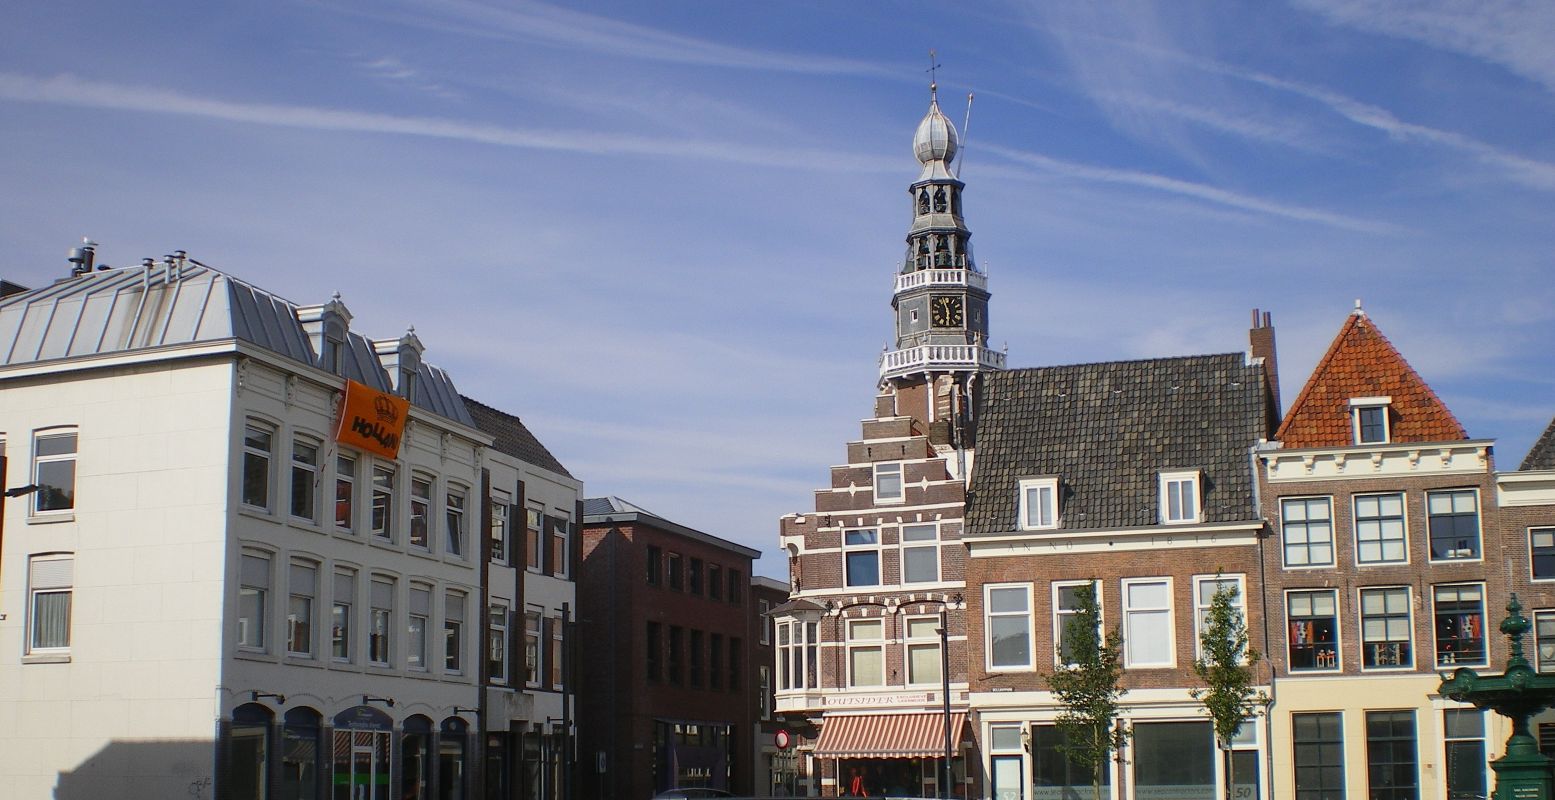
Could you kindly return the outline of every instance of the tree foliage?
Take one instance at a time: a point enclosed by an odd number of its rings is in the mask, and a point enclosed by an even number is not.
[[[1245,617],[1238,602],[1240,593],[1235,583],[1224,583],[1218,588],[1211,601],[1200,636],[1200,656],[1194,661],[1194,671],[1205,686],[1192,690],[1191,695],[1203,704],[1212,721],[1216,738],[1222,747],[1228,747],[1245,719],[1253,715],[1259,707],[1267,703],[1266,695],[1254,688],[1255,668],[1262,656],[1250,643]]]
[[[1102,776],[1110,757],[1126,743],[1129,732],[1116,724],[1121,698],[1127,691],[1122,685],[1122,636],[1117,626],[1102,636],[1100,612],[1093,581],[1076,589],[1074,614],[1065,622],[1060,642],[1055,642],[1058,658],[1066,665],[1045,678],[1063,709],[1054,721],[1065,737],[1060,749],[1073,765],[1090,771],[1097,800],[1102,797]]]

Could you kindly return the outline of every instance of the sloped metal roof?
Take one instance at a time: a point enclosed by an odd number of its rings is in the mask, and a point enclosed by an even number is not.
[[[208,266],[187,260],[179,264],[166,263],[92,272],[0,299],[0,367],[198,343],[237,339],[301,363],[319,367],[319,360],[298,317],[296,304]],[[446,371],[421,363],[412,404],[474,428],[474,424]],[[368,338],[351,331],[339,374],[386,392],[392,386]]]

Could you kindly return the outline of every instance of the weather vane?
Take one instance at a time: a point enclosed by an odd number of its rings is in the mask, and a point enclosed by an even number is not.
[[[930,49],[930,67],[925,71],[931,74],[931,92],[937,91],[937,70],[941,65],[937,63],[937,57],[936,50]]]

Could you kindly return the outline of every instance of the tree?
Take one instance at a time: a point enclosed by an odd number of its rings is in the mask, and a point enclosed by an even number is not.
[[[1254,669],[1262,655],[1250,645],[1246,621],[1238,600],[1240,593],[1235,581],[1221,581],[1217,573],[1218,587],[1211,600],[1200,635],[1200,656],[1194,660],[1194,671],[1205,685],[1190,692],[1205,708],[1212,721],[1216,740],[1222,751],[1229,751],[1234,738],[1244,721],[1269,701],[1262,691],[1254,689]],[[1227,759],[1227,786],[1234,785],[1233,760]]]
[[[1071,763],[1091,773],[1095,800],[1101,800],[1103,772],[1112,754],[1126,743],[1129,732],[1116,724],[1121,697],[1128,691],[1120,685],[1122,674],[1122,635],[1116,626],[1103,637],[1094,581],[1076,588],[1074,613],[1065,623],[1060,641],[1055,643],[1058,659],[1065,665],[1045,678],[1063,709],[1055,720],[1065,739],[1059,749]]]

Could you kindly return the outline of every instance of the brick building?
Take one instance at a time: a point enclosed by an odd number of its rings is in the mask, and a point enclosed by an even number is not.
[[[785,582],[763,576],[755,576],[751,579],[750,600],[750,629],[745,639],[751,643],[751,662],[756,677],[750,694],[755,706],[752,748],[756,769],[753,792],[756,796],[795,796],[798,791],[800,776],[797,755],[794,746],[778,747],[777,735],[780,730],[787,731],[786,722],[775,714],[775,686],[773,678],[776,652],[773,621],[769,612],[788,601],[789,585]]]
[[[580,768],[575,798],[646,798],[664,789],[704,786],[752,795],[756,771],[754,742],[758,709],[751,636],[761,633],[749,601],[751,565],[760,552],[662,518],[615,496],[585,500],[578,594],[579,677],[589,691],[579,696]]]
[[[1250,628],[1262,626],[1261,609],[1245,600],[1259,580],[1260,517],[1248,458],[1268,430],[1271,400],[1262,363],[1238,353],[1013,370],[988,376],[980,412],[979,449],[966,518],[969,684],[986,779],[981,796],[1014,799],[1067,797],[1090,792],[1091,773],[1070,763],[1054,720],[1061,710],[1044,677],[1062,667],[1064,625],[1075,607],[1074,588],[1090,584],[1099,599],[1105,628],[1123,631],[1126,689],[1120,719],[1134,734],[1104,778],[1122,797],[1222,797],[1233,765],[1238,796],[1258,797],[1267,736],[1257,725],[1245,725],[1229,760],[1218,757],[1212,728],[1189,690],[1200,684],[1192,671],[1204,612],[1219,586],[1237,587]],[[1271,328],[1261,357],[1273,360]]]

